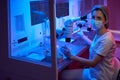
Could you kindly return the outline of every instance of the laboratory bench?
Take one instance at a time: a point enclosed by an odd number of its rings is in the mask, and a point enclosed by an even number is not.
[[[78,34],[74,34],[73,36],[73,40],[74,39],[76,40],[71,43],[67,43],[72,46],[69,46],[71,51],[71,54],[74,55],[85,58],[88,58],[89,56],[89,45],[88,45],[80,38]],[[61,75],[64,70],[76,69],[80,69],[81,67],[81,69],[85,68],[85,65],[79,63],[79,62],[68,59],[64,59],[62,62],[58,63],[58,79],[61,80]],[[89,39],[93,40],[93,38],[95,34],[95,32],[93,31],[89,32],[84,32],[85,35],[88,36]]]
[[[59,45],[59,47],[66,46],[70,49],[72,55],[80,56],[81,57],[88,58],[89,54],[89,45],[87,43],[86,44],[82,38],[81,40],[81,36],[80,38],[79,34],[75,33],[77,34],[73,34],[71,40],[72,38],[71,42],[65,42],[62,37],[62,41],[61,38],[57,40],[57,45]],[[79,62],[73,61],[71,60],[66,58],[63,53],[62,55],[63,57],[59,59],[58,59],[57,63],[57,67],[58,71],[59,72],[67,68],[70,69],[79,68],[83,68],[84,66],[84,65],[77,63]],[[94,31],[88,32],[90,31],[83,31],[83,32],[88,38],[92,40],[95,34],[95,32]],[[49,57],[44,58],[43,60],[41,61],[46,62],[50,63],[51,61]]]
[[[88,55],[89,51],[89,45],[86,45],[88,44],[83,41],[85,40],[82,40],[78,33],[74,33],[76,34],[73,34],[71,38],[71,42],[65,42],[65,38],[63,37],[62,37],[58,39],[56,39],[56,45],[60,47],[58,48],[60,52],[60,48],[63,46],[67,46],[70,50],[72,55],[76,55],[81,57],[88,58],[89,54]],[[12,58],[17,59],[28,62],[32,63],[30,62],[32,62],[36,64],[45,66],[50,68],[52,63],[52,60],[51,55],[47,54],[47,50],[44,50],[44,52],[42,52],[43,50],[44,49],[40,48],[40,46],[38,46],[34,48],[30,50],[29,49],[29,54],[19,57],[21,56],[16,57],[15,55],[15,57],[13,56]],[[75,61],[70,60],[65,57],[63,53],[58,54],[60,53],[59,52],[55,55],[57,55],[57,68],[58,72],[60,72],[65,69],[67,68],[70,69],[76,68],[80,67],[78,68],[83,68],[84,66]],[[88,32],[90,31],[83,31],[83,32],[88,38],[92,40],[95,34],[95,32],[94,31]],[[45,44],[48,45],[49,45],[49,41],[48,43]],[[49,54],[49,49],[48,52]]]

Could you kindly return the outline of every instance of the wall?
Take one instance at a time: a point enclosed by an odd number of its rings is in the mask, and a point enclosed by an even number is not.
[[[106,5],[106,0],[81,0],[81,7],[80,5],[81,13],[82,17],[83,16],[89,13],[94,5]]]
[[[109,14],[110,20],[110,24],[109,22],[110,26],[110,29],[119,31],[120,29],[120,19],[119,21],[120,17],[120,8],[119,10],[120,6],[120,3],[119,5],[120,1],[120,0],[107,0],[108,7],[110,12]]]
[[[109,23],[111,32],[113,32],[114,37],[116,41],[120,41],[120,19],[119,21],[120,17],[120,8],[119,10],[120,6],[120,3],[119,5],[120,1],[120,0],[107,0],[107,4],[109,9]]]

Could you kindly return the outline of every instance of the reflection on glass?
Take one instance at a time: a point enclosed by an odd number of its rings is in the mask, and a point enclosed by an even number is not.
[[[50,26],[49,15],[48,0],[35,0],[29,1],[31,0],[18,1],[10,0],[10,4],[9,9],[10,10],[9,14],[10,20],[9,20],[11,25],[9,26],[11,31],[9,31],[10,33],[10,50],[9,57],[15,59],[23,61],[27,61],[28,62],[40,64],[41,61],[42,65],[45,61],[43,60],[47,57],[45,56],[51,55],[51,51],[50,36]],[[50,65],[52,64],[50,63],[49,63]]]

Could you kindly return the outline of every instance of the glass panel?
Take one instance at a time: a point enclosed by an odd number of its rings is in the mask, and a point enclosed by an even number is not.
[[[74,17],[75,18],[79,17],[80,15],[80,0],[56,0],[56,39],[57,43],[56,48],[57,59],[58,61],[56,62],[62,63],[66,57],[63,55],[60,49],[61,47],[66,45],[68,47],[72,49],[73,47],[77,47],[71,44],[71,43],[75,41],[75,40],[74,38],[70,38],[72,37],[73,29],[75,29],[75,28],[71,26],[72,27],[68,27],[66,24],[68,23],[66,21]]]
[[[32,63],[40,64],[41,65],[51,66],[51,54],[50,33],[50,29],[49,12],[49,5],[48,0],[10,0],[9,7],[9,20],[10,26],[9,24],[10,32],[9,37],[10,45],[10,49],[9,58],[15,59]],[[45,60],[46,56],[47,54],[47,60]],[[46,64],[47,61],[47,65]]]

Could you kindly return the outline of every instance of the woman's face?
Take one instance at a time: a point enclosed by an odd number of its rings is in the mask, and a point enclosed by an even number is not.
[[[93,11],[92,18],[92,19],[96,20],[101,21],[104,23],[106,22],[105,19],[104,14],[99,10],[95,11]]]
[[[99,10],[95,11],[93,11],[92,16],[93,21],[94,19],[94,24],[96,24],[92,27],[97,28],[98,28],[98,29],[102,27],[103,27],[103,24],[104,26],[106,22],[105,19],[104,14]]]

